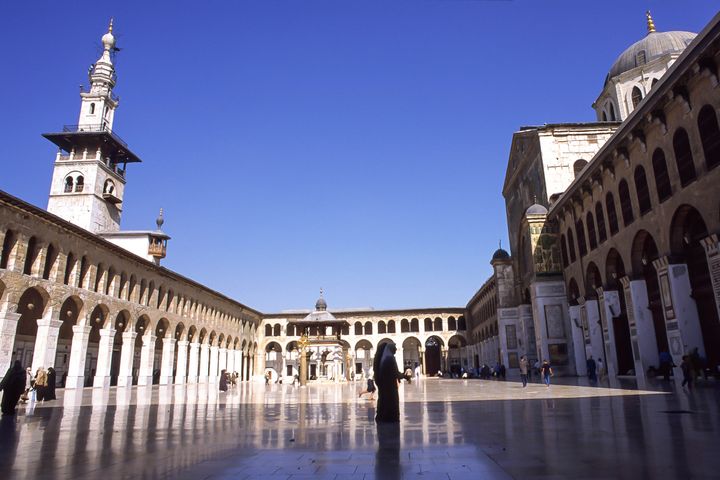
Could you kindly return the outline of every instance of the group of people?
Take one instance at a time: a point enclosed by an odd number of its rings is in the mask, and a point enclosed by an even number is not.
[[[531,369],[529,361],[525,355],[520,358],[519,365],[520,375],[523,388],[527,387],[528,382],[531,377],[533,368],[539,373],[544,384],[549,388],[551,378],[554,374],[552,368],[547,360],[543,360],[541,364],[538,360]]]
[[[25,403],[29,401],[32,402],[36,400],[42,402],[56,399],[55,389],[56,383],[56,370],[50,366],[47,370],[40,366],[34,375],[30,367],[23,369],[20,360],[16,360],[12,366],[10,367],[0,383],[0,391],[4,392],[0,409],[3,415],[14,415],[18,402]]]
[[[230,373],[223,369],[220,374],[219,383],[219,390],[223,392],[227,391],[229,387],[233,388],[236,386],[239,376],[238,372],[234,372]]]
[[[596,361],[592,355],[586,360],[586,366],[588,378],[591,384],[596,384],[599,380],[603,380],[606,374],[605,366],[601,357]]]

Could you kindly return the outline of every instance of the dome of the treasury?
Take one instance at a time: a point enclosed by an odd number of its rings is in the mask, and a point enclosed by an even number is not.
[[[548,212],[547,208],[540,204],[536,203],[528,207],[528,208],[525,213],[527,215],[544,215],[548,213]]]
[[[683,31],[675,31],[663,32],[651,31],[644,38],[634,43],[623,52],[612,65],[607,78],[609,79],[628,71],[634,68],[650,62],[666,54],[681,53],[696,36],[695,33]],[[644,51],[644,62],[639,54]]]
[[[495,252],[492,257],[492,261],[509,259],[510,257],[509,253],[505,250],[501,248],[498,248]]]

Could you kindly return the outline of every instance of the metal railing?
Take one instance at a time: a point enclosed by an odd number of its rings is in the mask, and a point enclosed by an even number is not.
[[[72,133],[81,132],[108,132],[113,138],[127,148],[127,143],[123,140],[109,128],[107,124],[103,122],[104,123],[98,124],[90,124],[68,125],[64,125],[63,132],[68,132]]]

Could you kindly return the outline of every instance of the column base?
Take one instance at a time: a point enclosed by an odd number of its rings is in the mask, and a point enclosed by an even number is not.
[[[153,380],[152,375],[147,375],[145,376],[139,376],[138,379],[138,386],[151,386],[153,382],[151,381]]]
[[[173,378],[170,374],[170,376],[163,376],[161,375],[159,379],[159,384],[162,385],[169,385],[173,384]]]
[[[84,387],[84,376],[69,376],[66,378],[65,387],[67,389],[78,389]]]
[[[120,376],[118,377],[117,386],[120,387],[128,387],[132,386],[132,380],[133,380],[132,376]]]
[[[110,388],[111,378],[110,376],[95,376],[93,380],[93,388]]]

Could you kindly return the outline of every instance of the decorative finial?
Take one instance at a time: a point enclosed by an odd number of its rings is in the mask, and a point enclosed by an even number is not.
[[[113,22],[114,18],[113,20],[112,16],[109,22],[108,33],[112,33],[113,31]]]
[[[648,10],[646,13],[647,23],[647,27],[648,33],[652,33],[656,32],[656,30],[654,22],[650,11]]]
[[[537,201],[537,195],[534,194],[533,197],[533,203],[535,203],[536,205]]]
[[[164,223],[164,221],[163,208],[160,208],[159,216],[158,216],[156,220],[156,224],[158,228],[158,231],[160,231],[162,226]]]
[[[322,299],[323,295],[323,289],[321,286],[320,291],[320,296]]]
[[[499,249],[502,249],[502,239],[499,239]]]

